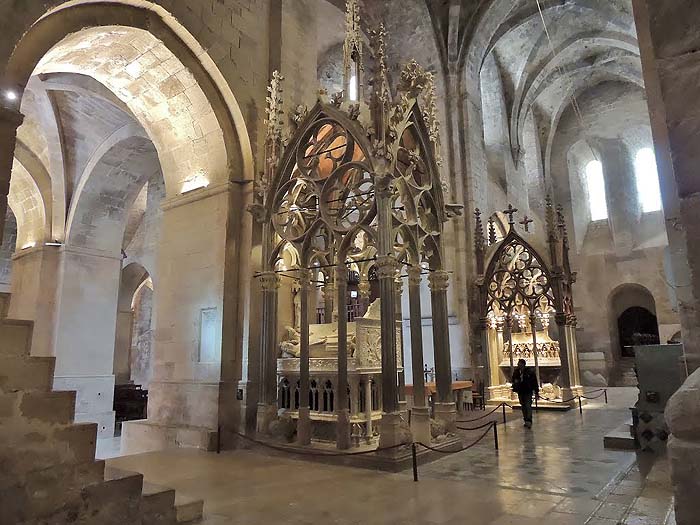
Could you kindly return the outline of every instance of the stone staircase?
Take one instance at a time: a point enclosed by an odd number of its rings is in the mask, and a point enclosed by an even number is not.
[[[97,423],[74,423],[75,392],[53,391],[54,357],[30,357],[33,322],[10,320],[3,317],[0,321],[0,523],[20,525],[48,525],[68,523],[103,525],[121,524],[166,525],[199,521],[202,516],[203,502],[177,498],[174,490],[145,483],[142,474],[106,468],[104,461],[95,460]],[[7,312],[7,294],[0,294],[0,315]]]

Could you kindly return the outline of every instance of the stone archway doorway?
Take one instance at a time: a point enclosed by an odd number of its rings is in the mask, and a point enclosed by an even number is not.
[[[634,357],[633,346],[648,344],[659,344],[659,333],[657,317],[645,308],[634,306],[625,310],[618,318],[617,322],[621,357],[626,358]]]

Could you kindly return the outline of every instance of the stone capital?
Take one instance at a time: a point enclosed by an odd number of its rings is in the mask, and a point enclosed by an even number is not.
[[[268,272],[263,272],[258,275],[261,285],[263,291],[276,291],[280,286],[281,279],[277,273],[270,271],[266,271]]]
[[[377,277],[380,279],[395,279],[397,267],[397,262],[395,258],[391,256],[379,256],[376,261],[377,273]]]
[[[361,280],[358,285],[358,290],[360,297],[365,298],[369,298],[371,291],[371,286],[368,280]]]
[[[449,273],[444,270],[437,270],[431,272],[428,277],[429,286],[431,291],[434,292],[447,291],[449,284]]]
[[[310,287],[312,272],[307,269],[301,269],[296,272],[297,274],[297,279],[301,289],[304,290],[308,290]]]
[[[419,266],[410,266],[407,271],[408,275],[409,286],[420,286],[422,279],[422,268]]]

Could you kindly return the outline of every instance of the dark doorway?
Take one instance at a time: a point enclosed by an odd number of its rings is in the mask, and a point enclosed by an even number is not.
[[[621,353],[621,357],[634,357],[633,346],[655,344],[659,344],[659,337],[657,317],[644,308],[635,306],[627,309],[618,317],[618,329]]]

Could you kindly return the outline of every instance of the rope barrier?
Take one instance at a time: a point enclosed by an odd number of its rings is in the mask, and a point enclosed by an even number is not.
[[[475,427],[463,427],[457,426],[456,428],[460,430],[465,430],[469,431],[478,430],[482,429],[495,423],[494,421],[490,421],[482,425]]]
[[[467,420],[458,420],[455,422],[460,423],[467,423],[477,421],[485,418],[491,415],[497,410],[503,406],[507,406],[511,408],[513,407],[506,402],[502,402],[489,412],[479,417]]]
[[[472,443],[457,450],[442,450],[425,444],[421,442],[414,443],[423,447],[431,451],[443,454],[450,454],[462,452],[467,450],[473,447],[481,441],[491,430],[491,429],[496,427],[496,422],[489,422],[489,428],[485,431]]]

